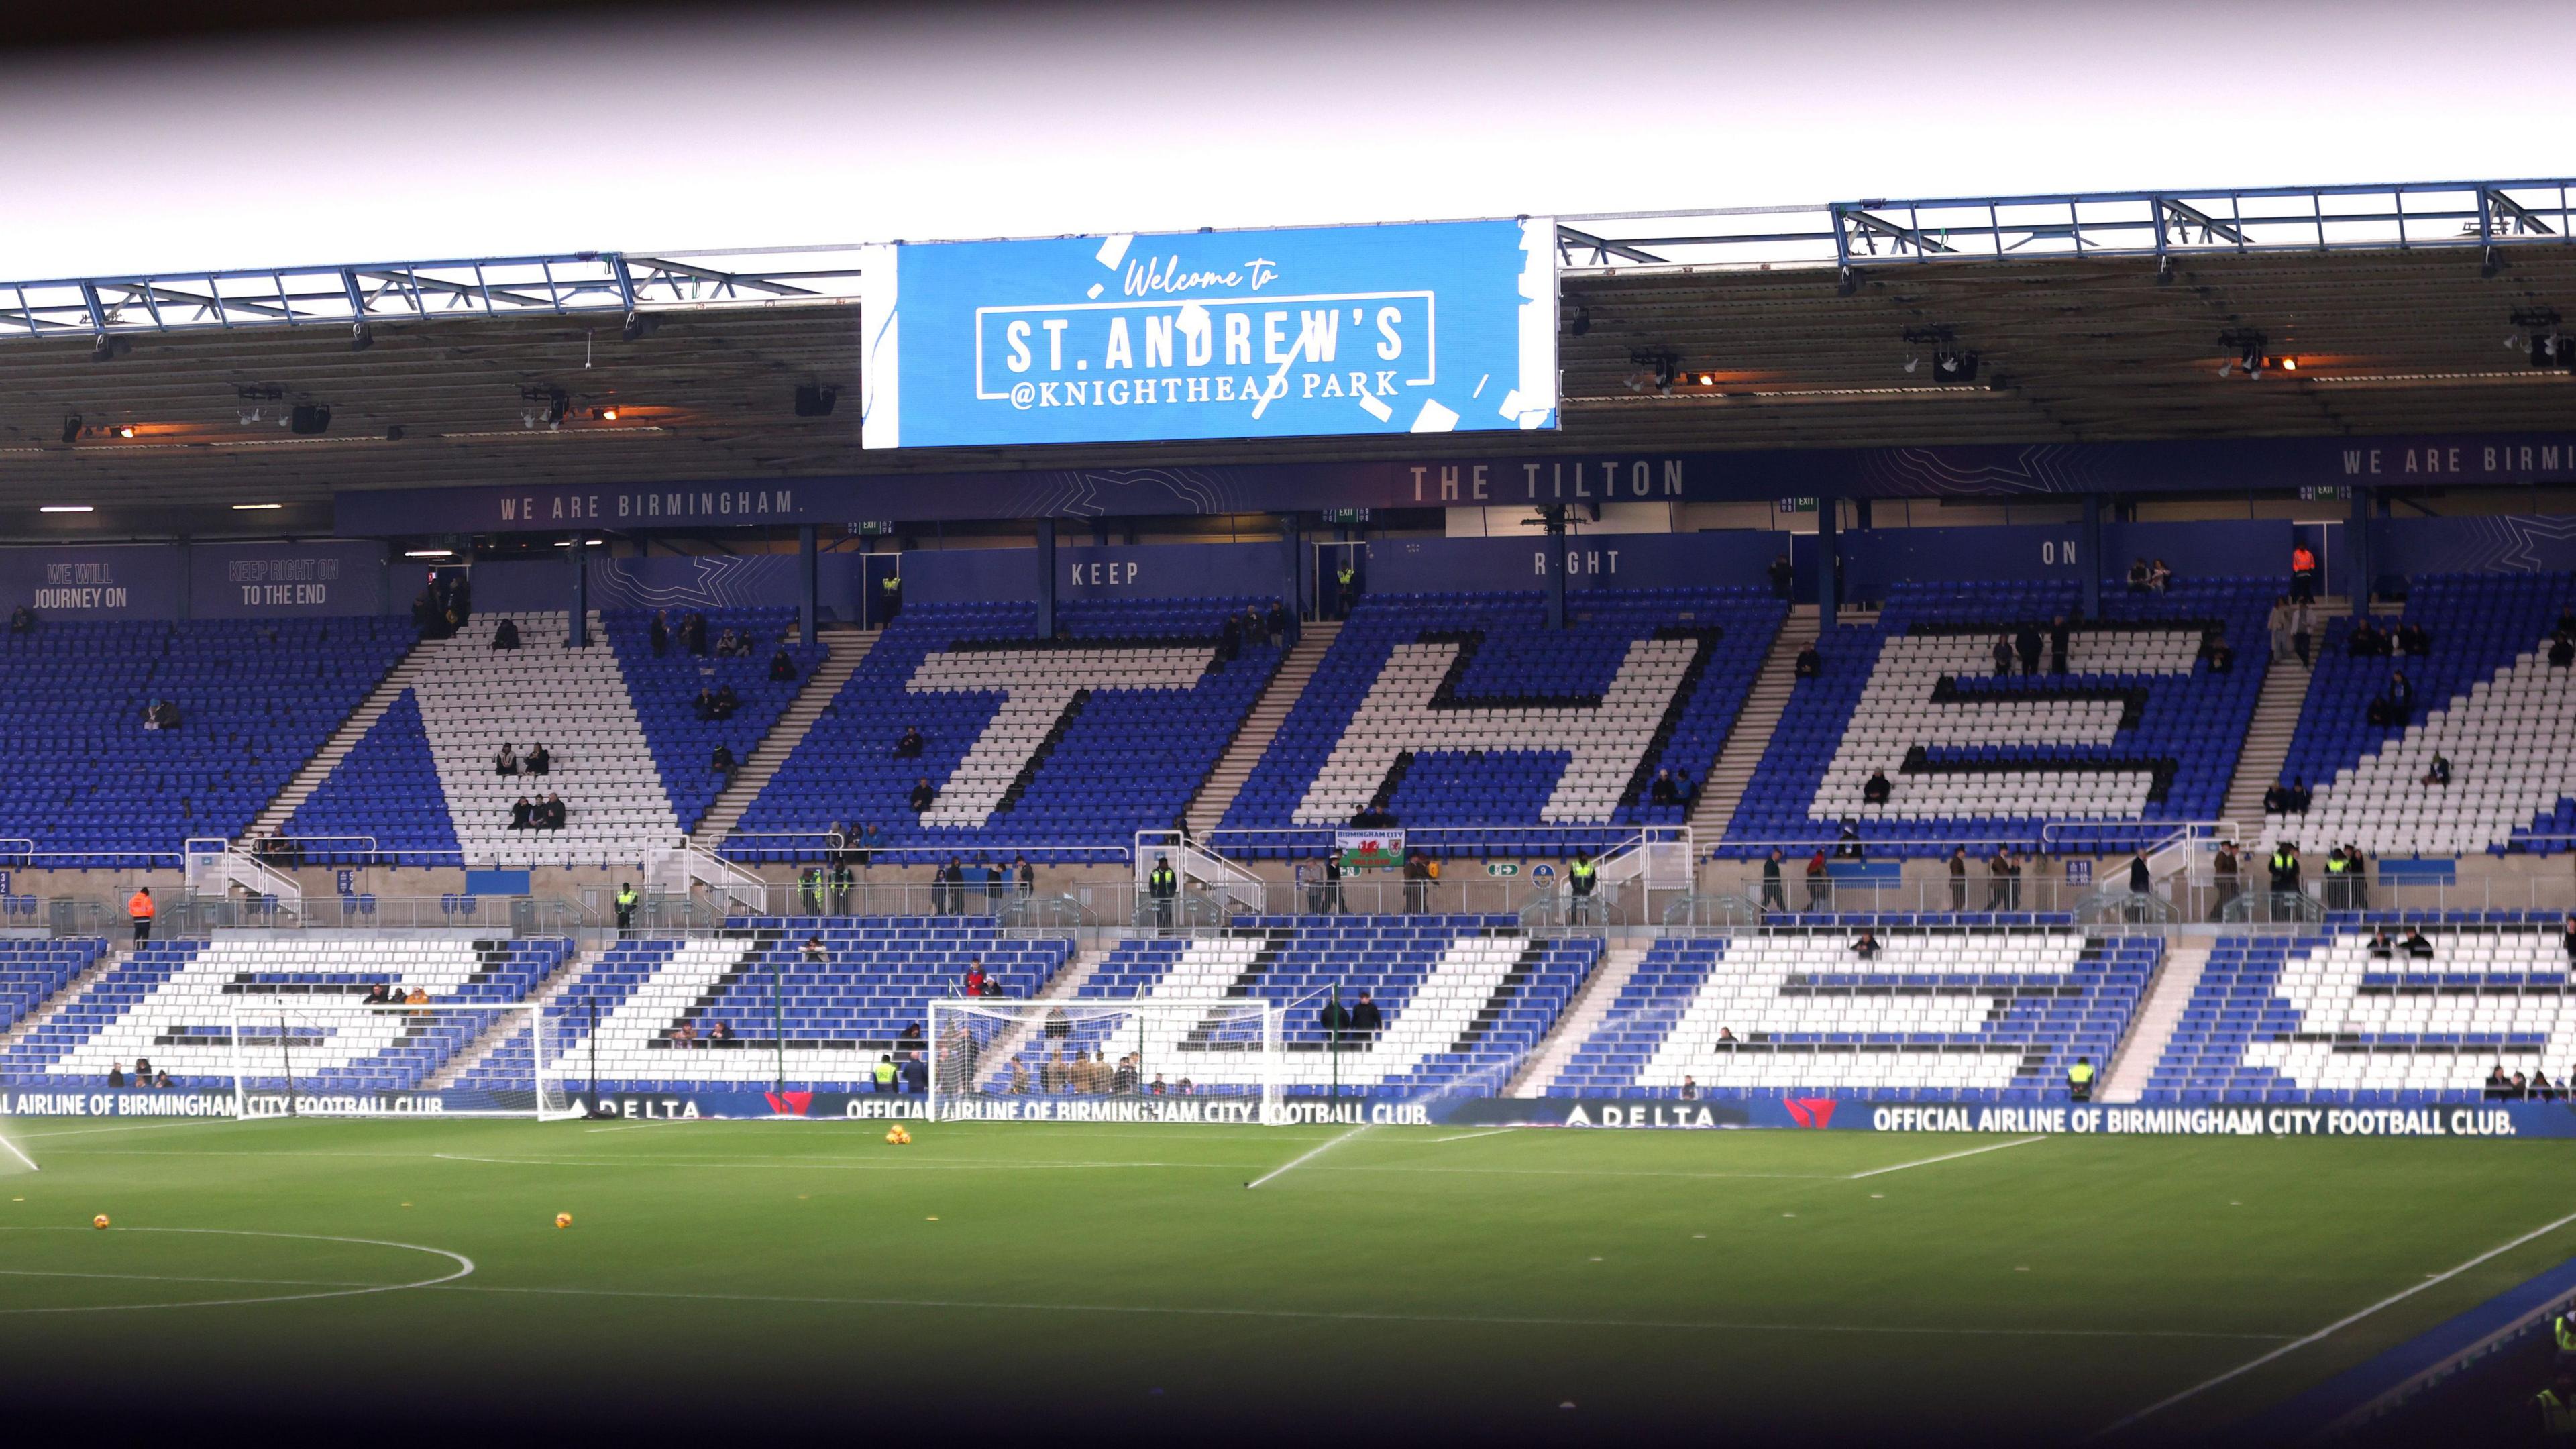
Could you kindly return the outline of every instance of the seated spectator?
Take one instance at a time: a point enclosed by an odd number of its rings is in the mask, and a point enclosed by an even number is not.
[[[165,1068],[157,1072],[151,1085],[156,1089],[167,1090],[174,1088],[174,1083]]]
[[[915,759],[921,756],[925,747],[925,740],[917,727],[908,725],[892,749],[892,757],[899,759]]]
[[[1864,858],[1863,845],[1855,822],[1846,818],[1842,823],[1834,856],[1839,859],[1860,860]]]
[[[2402,620],[2397,627],[2395,634],[2397,652],[2411,656],[2422,656],[2429,655],[2431,644],[2429,631],[2419,624]]]
[[[1701,1092],[1693,1076],[1686,1075],[1678,1090],[1679,1101],[1696,1101],[1700,1099]]]
[[[667,619],[667,609],[656,613],[651,622],[649,630],[649,641],[653,655],[658,658],[667,656],[671,640],[671,633]]]
[[[2347,639],[2348,652],[2352,657],[2361,658],[2384,656],[2388,651],[2385,637],[2370,619],[2364,618],[2356,623]]]
[[[425,988],[417,985],[403,998],[406,1005],[422,1006],[430,1004],[431,999]]]
[[[718,721],[729,720],[739,707],[740,701],[738,695],[729,684],[717,686],[714,696],[714,718]]]
[[[1814,679],[1821,676],[1821,655],[1814,644],[1810,643],[1802,648],[1796,657],[1794,671],[1797,679]]]
[[[2428,786],[2446,786],[2452,782],[2452,766],[2447,757],[2437,752],[2432,758],[2429,768],[2423,778],[2422,783]]]
[[[563,830],[567,823],[567,808],[558,795],[550,793],[540,808],[541,816],[538,828],[554,830]]]
[[[720,633],[714,648],[715,656],[721,658],[735,657],[740,641],[737,632],[731,628],[726,628]]]
[[[829,959],[824,940],[818,935],[810,936],[801,948],[803,959],[810,964],[823,964]]]
[[[514,620],[505,617],[498,624],[490,647],[494,650],[515,650],[521,647],[520,633]]]
[[[2151,587],[2152,570],[2146,560],[2141,557],[2134,560],[2127,573],[2127,587],[2131,593],[2146,593]]]
[[[798,678],[797,666],[786,648],[782,646],[776,651],[769,666],[768,675],[773,682],[792,682]]]
[[[711,760],[711,772],[722,775],[729,786],[738,770],[738,763],[727,743],[719,742],[714,748]]]
[[[22,605],[14,609],[11,617],[9,629],[10,633],[23,635],[32,632],[35,625],[35,616],[29,608]]]
[[[508,829],[515,830],[525,830],[534,828],[534,808],[527,796],[523,795],[512,804]]]
[[[1687,809],[1695,802],[1696,788],[1686,769],[1676,768],[1674,772],[1674,784],[1675,804]]]
[[[2576,963],[2576,914],[2571,914],[2564,923],[2562,929],[2562,949],[2572,963]]]
[[[703,722],[711,722],[717,719],[715,697],[712,689],[702,688],[696,697],[694,703],[695,718]]]
[[[500,776],[517,776],[520,772],[520,762],[511,744],[505,741],[498,751],[495,761],[496,774]]]
[[[391,998],[388,983],[380,981],[371,985],[360,1004],[372,1007],[390,1004]]]
[[[523,768],[525,773],[532,776],[547,776],[550,772],[552,756],[541,742],[534,742],[523,759]]]
[[[1875,805],[1887,804],[1892,794],[1892,785],[1882,770],[1875,771],[1865,783],[1863,794],[1865,803]]]
[[[2504,1100],[2510,1091],[2511,1081],[2498,1061],[2485,1081],[2483,1095],[2486,1100]],[[112,1077],[110,1085],[115,1085]]]
[[[2368,953],[2371,957],[2381,959],[2394,959],[2395,945],[2384,926],[2375,930],[2367,944]]]
[[[2262,808],[2267,815],[2282,815],[2290,813],[2290,788],[2285,784],[2277,784],[2265,790],[2262,799]]]
[[[126,1086],[127,1079],[123,1064],[119,1062],[112,1062],[110,1071],[107,1075],[106,1084],[109,1088],[122,1088]]]
[[[2529,1095],[2534,1100],[2554,1100],[2560,1095],[2554,1084],[2549,1081],[2543,1070],[2536,1066],[2531,1074],[2528,1086]]]
[[[149,701],[143,708],[141,718],[142,728],[147,731],[156,731],[160,729],[160,712],[162,701],[156,698]]]
[[[2202,653],[2213,674],[2227,674],[2232,672],[2234,650],[2222,639],[2215,639],[2205,646]]]
[[[1999,677],[2012,675],[2015,666],[2016,656],[2012,640],[2007,636],[1998,636],[1991,650],[1995,675]]]
[[[2561,630],[2553,636],[2547,654],[2547,662],[2551,667],[2563,669],[2576,665],[2576,636]]]
[[[927,777],[923,776],[918,779],[908,798],[909,807],[914,813],[919,814],[927,811],[936,799],[936,792]]]
[[[2158,558],[2153,561],[2148,573],[2147,583],[2148,591],[2161,594],[2168,591],[2173,579],[2173,572],[2163,559]]]
[[[1851,945],[1850,949],[1854,955],[1863,960],[1872,960],[1878,955],[1881,948],[1872,931],[1864,929]]]
[[[1671,770],[1666,768],[1659,770],[1650,788],[1649,803],[1658,806],[1670,806],[1678,803]]]
[[[694,1024],[684,1020],[670,1031],[670,1038],[674,1045],[685,1048],[693,1045],[696,1038],[696,1030]]]
[[[2313,802],[2313,791],[2301,780],[2294,780],[2290,793],[2289,805],[2291,813],[2303,816],[2308,813]]]
[[[165,731],[177,730],[181,724],[180,714],[174,702],[164,699],[157,703],[154,710],[152,727]]]
[[[724,1043],[733,1040],[733,1033],[728,1023],[719,1019],[710,1026],[707,1039],[712,1043]]]
[[[2431,959],[2435,953],[2433,945],[2422,933],[2419,927],[2410,927],[2409,932],[2401,944],[2410,958]]]

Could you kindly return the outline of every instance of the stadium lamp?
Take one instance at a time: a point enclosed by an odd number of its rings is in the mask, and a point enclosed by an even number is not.
[[[1964,350],[1951,350],[1940,355],[1937,366],[1941,382],[1965,383],[1975,380],[1981,360],[1978,353]]]
[[[653,322],[638,311],[630,310],[624,316],[621,326],[621,340],[630,343],[640,341],[652,332]]]
[[[2530,365],[2537,368],[2550,368],[2559,365],[2559,354],[2562,349],[2562,340],[2554,333],[2534,333],[2531,339],[2529,355]]]
[[[367,322],[361,320],[354,323],[352,327],[350,346],[352,351],[362,351],[371,347],[374,340],[371,328]]]
[[[1911,375],[1917,371],[1920,359],[1918,355],[1908,354],[1905,358],[1901,368],[1904,373]]]
[[[1568,334],[1578,337],[1587,335],[1591,327],[1591,319],[1587,307],[1578,306],[1568,325]]]
[[[125,354],[130,348],[130,342],[103,332],[96,333],[90,355],[92,361],[103,363]]]
[[[61,441],[66,445],[75,444],[83,431],[83,419],[79,413],[70,413],[65,415],[60,432]]]
[[[44,505],[40,507],[40,512],[48,514],[85,514],[95,511],[91,505]]]
[[[268,502],[270,503],[237,503],[230,506],[233,511],[268,511],[281,509],[284,505],[280,503]]]
[[[414,559],[439,559],[452,557],[455,550],[444,548],[428,548],[430,549],[407,550],[403,557]]]
[[[118,426],[115,430],[116,436],[123,439],[132,439],[135,435],[135,427],[129,423]]]

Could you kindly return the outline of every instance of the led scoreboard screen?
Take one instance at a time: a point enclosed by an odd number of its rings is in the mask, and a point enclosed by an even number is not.
[[[863,267],[863,445],[870,448],[1117,442],[1417,432],[1526,431],[1557,426],[1555,230],[1551,219],[927,244],[875,248]]]

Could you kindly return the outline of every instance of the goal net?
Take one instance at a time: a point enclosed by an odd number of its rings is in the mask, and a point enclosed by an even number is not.
[[[366,1117],[432,1115],[578,1115],[581,1083],[566,1070],[567,1048],[580,1033],[561,1011],[528,1003],[371,1005],[243,995],[230,998],[228,1023],[199,1046],[193,1076],[230,1078],[236,1114],[248,1117]]]
[[[1277,1123],[1283,1120],[1281,1017],[1276,1004],[1250,999],[1211,1003],[1075,1000],[1000,1000],[983,998],[931,1002],[927,1046],[930,1055],[928,1116],[944,1119]]]

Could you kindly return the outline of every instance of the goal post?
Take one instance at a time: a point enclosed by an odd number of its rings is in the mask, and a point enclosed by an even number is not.
[[[235,1114],[243,1117],[578,1116],[580,1083],[566,1069],[567,1048],[577,1032],[561,1011],[528,1002],[380,1004],[243,994],[228,999],[229,1019],[214,1045],[222,1062],[197,1064],[195,1075],[230,1078]]]
[[[1126,1121],[1276,1124],[1283,1121],[1282,1011],[1275,1003],[1251,999],[1191,1002],[966,998],[930,1002],[925,1049],[929,1054],[927,1115],[934,1120]]]

